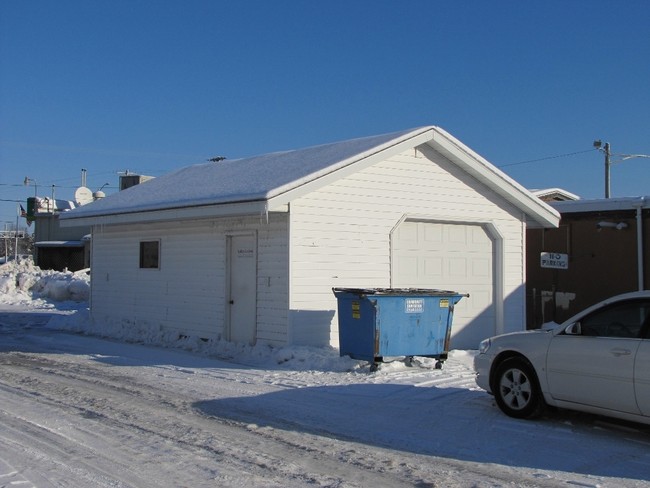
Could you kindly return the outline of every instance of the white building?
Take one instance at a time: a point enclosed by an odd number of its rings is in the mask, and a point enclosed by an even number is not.
[[[92,225],[92,277],[91,312],[94,320],[120,322],[126,326],[200,337],[252,343],[338,345],[338,325],[333,287],[403,287],[436,288],[471,294],[455,308],[452,344],[453,348],[475,348],[480,340],[492,334],[525,329],[525,239],[527,227],[557,227],[560,214],[446,132],[433,126],[406,131],[242,159],[195,165],[155,179],[62,215],[64,225]]]

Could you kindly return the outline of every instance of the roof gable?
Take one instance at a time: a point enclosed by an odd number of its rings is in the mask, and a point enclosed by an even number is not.
[[[278,207],[312,190],[406,149],[427,144],[520,209],[537,224],[545,226],[558,226],[559,214],[492,165],[441,129],[430,126],[416,129],[316,146],[290,151],[272,153],[248,158],[193,165],[143,183],[61,215],[62,220],[73,220],[87,224],[103,224],[204,217],[242,213],[265,212]]]

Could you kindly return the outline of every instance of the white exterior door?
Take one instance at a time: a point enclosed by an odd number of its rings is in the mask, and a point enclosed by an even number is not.
[[[229,340],[234,342],[254,344],[256,340],[256,320],[257,316],[256,297],[257,255],[257,240],[255,234],[228,236],[228,289],[227,298],[229,330]]]
[[[394,232],[392,238],[392,286],[397,288],[408,287],[431,288],[447,290],[470,294],[470,298],[464,298],[456,305],[453,318],[451,347],[476,349],[481,340],[496,333],[494,298],[495,289],[493,268],[495,248],[493,240],[481,225],[445,223],[405,220]]]

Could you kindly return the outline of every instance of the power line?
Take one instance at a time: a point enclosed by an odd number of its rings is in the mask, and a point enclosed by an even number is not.
[[[536,159],[528,160],[500,165],[497,167],[505,167],[517,165],[526,164],[548,160],[571,156],[597,151],[597,148],[592,149],[574,152],[557,155],[540,158]]]

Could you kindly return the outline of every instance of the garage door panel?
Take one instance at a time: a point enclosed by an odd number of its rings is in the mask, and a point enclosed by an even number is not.
[[[492,265],[491,260],[484,258],[476,258],[472,260],[472,276],[491,280],[492,276],[492,271],[491,269]]]
[[[398,239],[402,246],[404,246],[410,243],[417,246],[418,240],[418,227],[417,223],[409,222],[405,222],[401,225],[400,225],[397,231],[397,235]]]
[[[434,258],[423,258],[425,275],[427,277],[427,281],[434,282],[440,282],[443,278],[443,260],[439,256]]]
[[[467,231],[463,226],[457,226],[451,225],[453,226],[447,226],[447,231],[448,235],[447,242],[452,243],[458,244],[462,244],[466,245],[468,240]]]
[[[492,297],[491,290],[477,290],[475,288],[471,294],[471,300],[466,301],[468,307],[475,311],[482,311],[488,308],[492,307],[493,303]]]
[[[471,235],[472,237],[471,242],[480,246],[491,244],[492,240],[487,234],[483,228],[478,226],[473,226],[471,229]]]
[[[434,228],[426,226],[424,228],[424,239],[427,243],[432,244],[432,243],[439,244],[443,243],[443,227],[437,227]],[[415,227],[417,228],[417,224]]]
[[[398,274],[407,276],[412,275],[418,275],[418,258],[415,256],[399,256],[396,261],[396,273]]]
[[[467,278],[467,272],[468,268],[467,263],[467,259],[462,257],[448,257],[446,261],[447,261],[448,265],[448,275],[451,279],[456,281],[460,278]]]

